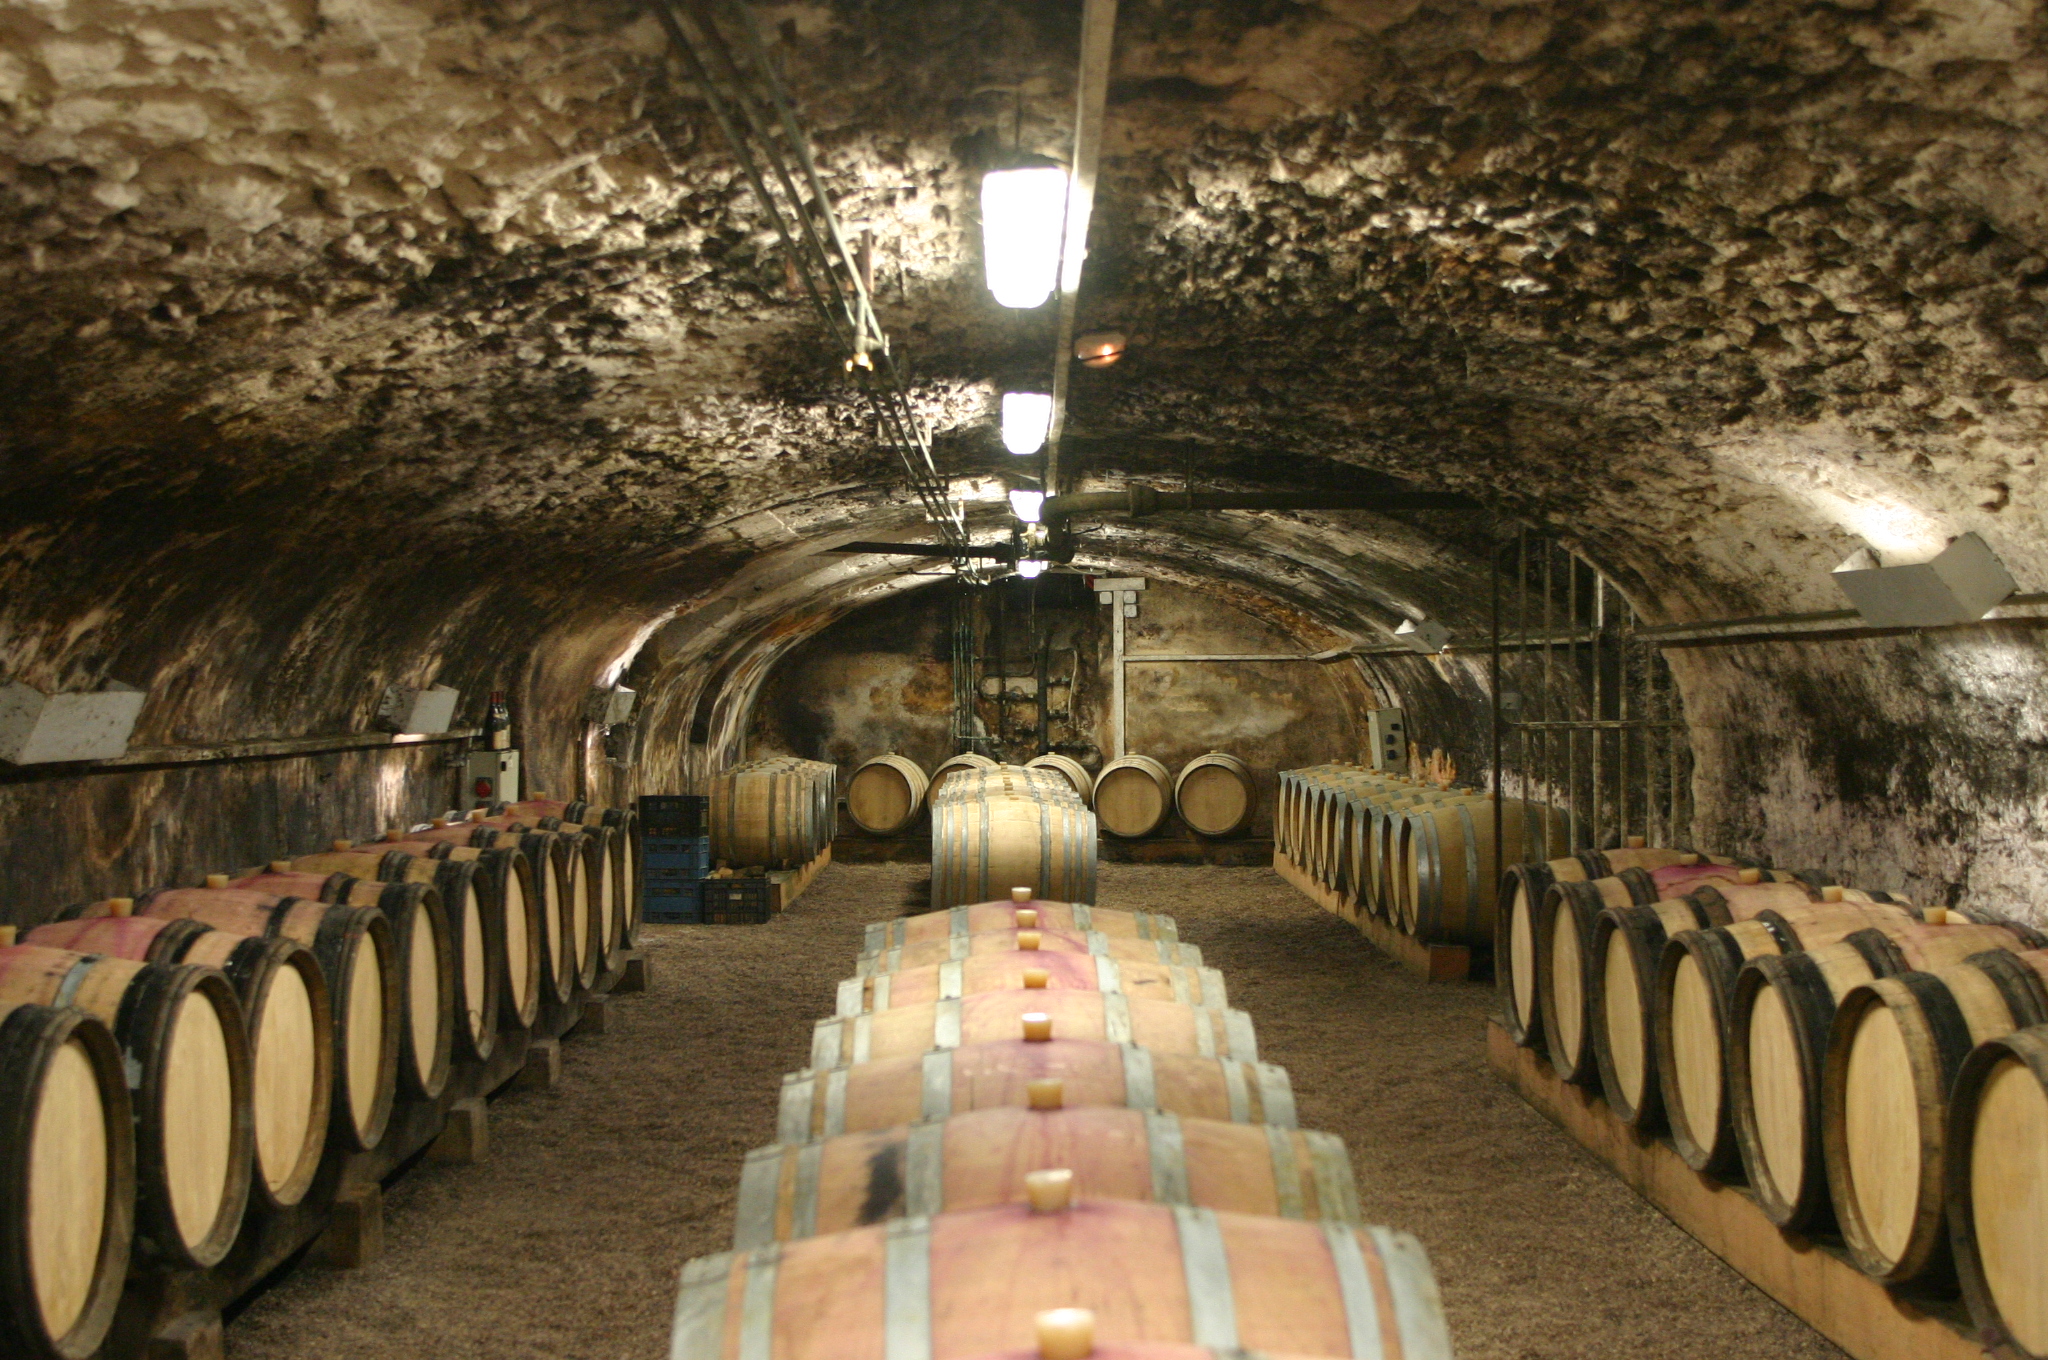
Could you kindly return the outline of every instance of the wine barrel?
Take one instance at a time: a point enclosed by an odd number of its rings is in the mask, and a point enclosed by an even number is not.
[[[538,973],[544,998],[562,1006],[575,1001],[578,989],[578,953],[572,932],[580,927],[571,907],[571,861],[582,871],[583,858],[572,851],[573,838],[556,831],[532,829],[515,830],[478,821],[448,823],[411,833],[413,838],[481,849],[514,849],[526,860],[540,925]],[[590,927],[587,918],[579,924],[587,932]],[[628,896],[637,902],[637,891]]]
[[[361,847],[431,859],[475,862],[486,912],[495,910],[497,947],[501,970],[501,994],[509,1005],[501,1013],[501,1022],[514,1024],[521,1029],[530,1028],[538,1016],[541,994],[541,975],[546,956],[541,896],[536,888],[531,860],[511,846],[485,848],[460,846],[442,842],[396,839],[389,832],[384,840]],[[615,930],[616,920],[607,918],[607,927]],[[607,830],[604,848],[610,849]]]
[[[1950,1090],[1964,1061],[1975,1047],[2048,1020],[2048,951],[2017,952],[1996,948],[1934,971],[1909,971],[1871,981],[1845,993],[1828,1034],[1826,1073],[1818,1097],[1829,1192],[1843,1239],[1855,1264],[1873,1278],[1894,1286],[1945,1273],[1951,1264],[1944,1207]]]
[[[1506,872],[1498,898],[1505,904],[1497,913],[1494,952],[1497,989],[1501,998],[1503,1024],[1518,1046],[1533,1046],[1540,1036],[1540,1004],[1535,985],[1536,915],[1552,884],[1613,878],[1630,869],[1655,870],[1674,866],[1689,867],[1704,862],[1724,865],[1733,861],[1682,850],[1634,847],[1605,851],[1586,850],[1547,862],[1512,864]]]
[[[1033,989],[1095,991],[1218,1009],[1227,1005],[1224,983],[1218,970],[1120,961],[1104,955],[1082,955],[1022,950],[979,955],[924,968],[845,979],[837,985],[837,1016],[853,1016],[987,992]]]
[[[137,1240],[169,1264],[203,1269],[222,1261],[236,1239],[249,1192],[252,1136],[249,1054],[241,1008],[227,979],[214,970],[184,965],[168,966],[17,944],[0,949],[0,1004],[68,1002],[108,1025],[120,1047],[134,1121]]]
[[[865,930],[864,951],[871,954],[912,945],[1018,928],[1031,928],[1072,933],[1098,932],[1112,937],[1177,942],[1177,924],[1172,917],[1092,907],[1087,904],[1037,900],[1027,896],[1021,900],[983,902],[869,924]]]
[[[949,779],[943,789],[934,790],[927,802],[934,811],[943,806],[1007,797],[1039,798],[1079,808],[1087,806],[1065,777],[1053,770],[1001,764],[993,769],[960,771]]]
[[[733,767],[713,777],[710,788],[709,822],[712,856],[735,867],[756,866],[772,869],[797,868],[809,863],[830,843],[832,798],[837,767],[819,762],[779,758]]]
[[[362,1151],[377,1147],[388,1124],[395,1092],[404,993],[391,928],[380,909],[323,903],[301,898],[278,898],[248,889],[160,889],[135,900],[136,915],[197,920],[239,934],[292,940],[311,950],[326,976],[332,1010],[335,1086],[332,1113],[333,1133],[350,1149]]]
[[[1387,1230],[1097,1198],[1052,1213],[1012,1204],[914,1219],[705,1258],[684,1266],[670,1354],[674,1360],[797,1360],[820,1349],[825,1338],[844,1353],[956,1360],[1017,1348],[1033,1336],[1035,1315],[1050,1308],[1092,1309],[1093,1335],[1084,1356],[1099,1342],[1189,1342],[1222,1351],[1448,1360],[1451,1350],[1433,1277],[1420,1243]]]
[[[809,1069],[784,1075],[779,1106],[778,1140],[796,1142],[941,1118],[953,1113],[1003,1106],[1045,1107],[1107,1105],[1295,1128],[1293,1097],[1285,1070],[1268,1064],[1154,1053],[1138,1046],[1074,1039],[1037,1042],[1017,1039],[825,1070]]]
[[[600,824],[613,830],[618,844],[624,882],[622,891],[623,903],[621,937],[621,948],[632,948],[637,941],[644,895],[644,877],[643,848],[638,811],[626,808],[611,808],[603,811]]]
[[[1393,908],[1404,931],[1426,941],[1486,946],[1493,942],[1501,862],[1545,848],[1561,839],[1565,825],[1556,812],[1528,800],[1506,800],[1500,806],[1499,833],[1503,843],[1497,845],[1494,800],[1488,795],[1449,798],[1416,807],[1393,817],[1392,881],[1395,885]]]
[[[937,909],[988,901],[996,894],[1020,885],[1029,887],[1035,897],[1087,901],[1095,895],[1098,846],[1096,816],[1074,803],[1043,796],[1016,796],[963,802],[935,801],[932,808],[932,906]]]
[[[489,883],[479,875],[479,862],[340,849],[273,863],[273,871],[326,874],[329,883],[361,881],[431,884],[441,896],[449,926],[453,963],[456,1050],[465,1058],[486,1062],[495,1051],[504,968],[497,958],[503,947],[497,936],[496,920],[502,920],[502,903],[491,896]]]
[[[1390,799],[1410,799],[1416,795],[1411,780],[1353,774],[1332,782],[1319,804],[1324,810],[1320,836],[1308,860],[1316,878],[1338,894],[1348,911],[1388,920],[1391,904],[1378,878],[1374,848]]]
[[[881,951],[863,951],[855,969],[860,977],[897,972],[990,953],[1038,950],[1057,953],[1106,955],[1121,960],[1193,967],[1202,966],[1201,950],[1195,946],[1154,939],[1112,937],[1100,931],[1075,932],[1035,928],[992,931],[974,935],[952,936]]]
[[[985,992],[966,997],[819,1021],[815,1026],[810,1066],[827,1068],[1023,1037],[1064,1037],[1137,1044],[1153,1051],[1257,1061],[1257,1048],[1250,1016],[1238,1010],[1203,1008],[1106,992],[1022,990]]]
[[[929,782],[922,768],[908,758],[892,753],[872,758],[857,768],[847,784],[846,805],[848,816],[863,832],[883,836],[899,834],[912,824],[922,810]]]
[[[1094,792],[1094,778],[1081,763],[1067,756],[1056,753],[1048,753],[1036,757],[1026,762],[1026,768],[1047,770],[1059,774],[1070,786],[1084,807],[1092,807]]]
[[[1534,938],[1541,944],[1533,959],[1539,1007],[1548,1018],[1542,1037],[1552,1068],[1571,1081],[1590,1083],[1596,1075],[1600,1033],[1607,1026],[1605,982],[1609,961],[1600,951],[1613,945],[1614,937],[1599,928],[1603,911],[1684,898],[1676,916],[1694,915],[1703,928],[1749,918],[1772,905],[1805,905],[1821,900],[1824,889],[1791,880],[1756,885],[1729,879],[1730,874],[1768,876],[1769,872],[1698,865],[1674,866],[1651,873],[1635,868],[1613,878],[1554,882],[1538,908]],[[1615,1002],[1628,1015],[1641,1020],[1630,999],[1649,995],[1644,989],[1629,993],[1624,982]],[[1641,961],[1641,982],[1654,977],[1656,954],[1642,958],[1614,960],[1614,966]],[[1870,902],[1876,895],[1840,889],[1841,901]],[[1646,931],[1655,917],[1637,921]]]
[[[184,963],[221,970],[233,985],[241,1004],[250,1051],[254,1170],[252,1188],[261,1202],[277,1209],[299,1204],[310,1187],[325,1149],[334,1083],[332,1021],[325,974],[311,952],[292,939],[267,939],[218,930],[196,920],[116,916],[52,922],[21,937],[24,944],[165,964]]]
[[[2048,1358],[2048,1232],[2040,1207],[2048,1201],[2048,1099],[2048,1025],[2035,1025],[1979,1044],[1961,1064],[1950,1092],[1944,1163],[1946,1207],[1957,1274],[1979,1341],[1999,1360]]]
[[[1184,765],[1172,784],[1175,810],[1185,824],[1199,836],[1222,837],[1239,833],[1251,823],[1256,807],[1256,790],[1250,766],[1236,756],[1214,750]]]
[[[97,1353],[109,1330],[123,1285],[133,1243],[136,1176],[133,1116],[120,1047],[102,1021],[76,1008],[0,1001],[0,1217],[10,1246],[0,1253],[0,1352],[30,1360],[82,1360]]]
[[[1648,1131],[1662,1126],[1663,1107],[1656,1055],[1656,988],[1663,952],[1670,937],[1685,931],[1710,929],[1729,921],[1683,895],[1638,906],[1608,907],[1595,919],[1590,976],[1597,991],[1587,1007],[1601,1086],[1613,1113],[1628,1124]],[[1544,1024],[1535,1039],[1548,1047],[1552,1026]],[[1573,1051],[1568,1038],[1561,1041],[1568,1056]]]
[[[1086,1107],[1043,1111],[1009,1108],[979,1110],[929,1122],[794,1145],[776,1144],[749,1153],[741,1175],[734,1246],[742,1250],[898,1218],[1026,1202],[1024,1171],[1065,1167],[1073,1172],[1073,1194],[1084,1201],[1125,1200],[1188,1205],[1236,1213],[1353,1223],[1361,1218],[1350,1160],[1342,1140],[1327,1133],[1284,1130],[1123,1108]]]
[[[965,771],[997,769],[999,762],[975,752],[961,752],[941,762],[932,772],[929,783],[929,795],[936,795],[945,784],[956,774]]]
[[[1706,930],[1684,931],[1670,937],[1660,962],[1655,991],[1654,1037],[1660,1091],[1674,1148],[1693,1170],[1722,1177],[1740,1161],[1726,1083],[1725,1050],[1734,985],[1742,965],[1752,957],[1817,949],[1884,922],[1904,923],[1905,910],[1880,904],[1810,903],[1760,911],[1754,917]],[[1710,888],[1695,891],[1694,900],[1709,900]]]
[[[1104,832],[1122,838],[1139,838],[1158,831],[1173,803],[1172,778],[1164,765],[1152,757],[1140,754],[1129,754],[1106,763],[1095,782],[1094,810]]]
[[[408,1093],[432,1100],[445,1088],[464,1014],[465,981],[460,972],[464,962],[439,888],[427,883],[388,883],[337,874],[294,873],[285,861],[276,862],[276,871],[251,871],[229,881],[228,886],[283,897],[308,897],[342,905],[378,907],[392,927],[394,958],[399,962],[401,996],[399,1080]],[[465,896],[475,929],[481,930],[481,914],[472,891]]]

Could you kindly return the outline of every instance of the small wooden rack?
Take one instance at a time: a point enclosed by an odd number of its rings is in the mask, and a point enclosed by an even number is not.
[[[1386,921],[1346,906],[1340,895],[1316,883],[1310,875],[1295,865],[1282,850],[1274,849],[1272,863],[1277,874],[1323,908],[1351,922],[1380,951],[1426,982],[1460,982],[1470,980],[1473,972],[1472,950],[1464,945],[1427,943],[1400,931]]]
[[[1561,1081],[1534,1050],[1517,1046],[1497,1020],[1488,1022],[1489,1065],[1512,1087],[1651,1204],[1750,1281],[1857,1360],[1980,1360],[1984,1354],[1959,1303],[1935,1298],[1907,1298],[1861,1273],[1838,1248],[1781,1231],[1766,1218],[1743,1187],[1725,1185],[1694,1171],[1663,1141],[1642,1135],[1613,1115],[1597,1092]]]

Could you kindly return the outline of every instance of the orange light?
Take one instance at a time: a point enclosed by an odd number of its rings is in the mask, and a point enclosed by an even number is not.
[[[1074,356],[1088,368],[1106,368],[1118,362],[1124,355],[1128,347],[1127,336],[1117,331],[1087,333],[1076,340]]]

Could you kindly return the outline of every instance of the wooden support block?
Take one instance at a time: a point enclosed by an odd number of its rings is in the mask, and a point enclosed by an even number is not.
[[[1665,1142],[1642,1135],[1613,1116],[1598,1093],[1559,1080],[1535,1050],[1518,1047],[1497,1020],[1488,1022],[1489,1065],[1535,1108],[1606,1165],[1643,1198],[1751,1282],[1857,1360],[1980,1360],[1984,1353],[1971,1335],[1970,1323],[1954,1300],[1910,1297],[1889,1290],[1857,1269],[1840,1249],[1778,1230],[1744,1191],[1693,1172]]]
[[[381,1186],[374,1181],[367,1184],[347,1188],[332,1204],[328,1227],[312,1245],[310,1257],[316,1263],[339,1269],[354,1269],[373,1263],[383,1255],[383,1223]]]
[[[584,1003],[580,1019],[567,1032],[571,1035],[602,1035],[608,1033],[608,997],[603,995],[589,997]]]
[[[650,963],[644,951],[637,949],[622,951],[620,956],[621,970],[619,979],[612,989],[612,995],[643,993],[649,989],[650,979]]]
[[[1340,895],[1315,882],[1311,876],[1293,864],[1287,855],[1275,848],[1272,862],[1276,873],[1318,905],[1352,923],[1377,949],[1426,982],[1461,982],[1470,979],[1473,955],[1467,946],[1427,943],[1404,933],[1385,921],[1358,910],[1355,904],[1342,901]]]
[[[529,1044],[524,1065],[512,1083],[515,1089],[528,1090],[549,1090],[559,1083],[561,1072],[559,1041],[551,1039],[534,1039]]]
[[[441,1132],[428,1149],[428,1158],[436,1163],[467,1165],[484,1161],[489,1153],[488,1105],[480,1096],[455,1102],[448,1110]]]
[[[159,1330],[144,1347],[144,1360],[225,1360],[223,1321],[217,1311],[196,1311],[179,1317]]]

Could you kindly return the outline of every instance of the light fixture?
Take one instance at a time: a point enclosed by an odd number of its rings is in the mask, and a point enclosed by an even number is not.
[[[1971,622],[1981,618],[2015,591],[2017,584],[1987,544],[1974,532],[1957,538],[1928,562],[1882,566],[1873,551],[1862,549],[1834,569],[1831,576],[1865,622],[1877,627],[1927,627]]]
[[[1051,420],[1052,398],[1049,394],[1028,392],[1010,392],[1003,395],[1001,408],[1002,434],[1005,447],[1011,454],[1026,455],[1036,453],[1044,446]]]
[[[1045,570],[1048,564],[1042,560],[1026,558],[1019,560],[1017,564],[1017,574],[1026,579],[1036,578]]]
[[[1449,630],[1441,623],[1427,619],[1405,619],[1395,630],[1395,639],[1420,654],[1434,654],[1442,651],[1449,641]]]
[[[1128,344],[1126,336],[1117,330],[1084,334],[1075,341],[1074,357],[1085,366],[1092,368],[1105,368],[1118,362],[1125,354]]]
[[[1040,522],[1043,503],[1046,498],[1043,492],[1020,489],[1013,489],[1008,494],[1009,502],[1017,519],[1026,524],[1036,524]]]
[[[992,171],[983,177],[981,199],[986,284],[1002,306],[1021,309],[1040,307],[1050,296],[1057,280],[1065,221],[1068,178],[1066,171],[1058,166],[1032,166]]]

